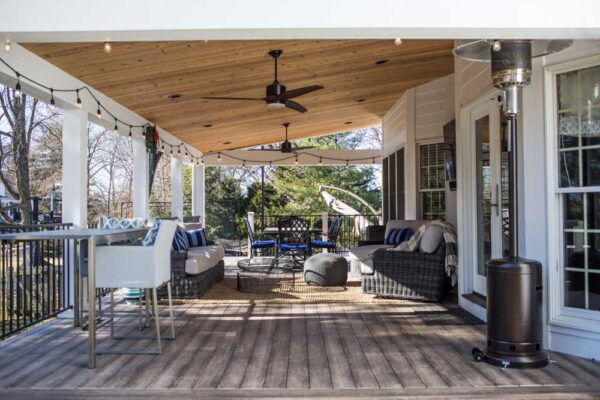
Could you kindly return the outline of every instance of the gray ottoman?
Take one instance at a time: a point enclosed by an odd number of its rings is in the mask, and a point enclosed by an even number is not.
[[[336,286],[345,285],[347,281],[348,271],[348,265],[346,259],[340,255],[329,253],[321,253],[309,257],[304,263],[304,279],[307,284],[318,286]]]

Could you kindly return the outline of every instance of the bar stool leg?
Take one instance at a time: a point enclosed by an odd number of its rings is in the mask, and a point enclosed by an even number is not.
[[[160,322],[158,317],[157,300],[157,289],[153,287],[152,292],[153,311],[154,315],[156,332],[158,348],[158,353],[161,354],[162,352],[161,342],[160,327]]]
[[[172,289],[170,280],[167,284],[168,298],[169,306],[169,310],[171,326],[171,335],[173,339],[175,338],[174,317],[173,317],[172,296]]]

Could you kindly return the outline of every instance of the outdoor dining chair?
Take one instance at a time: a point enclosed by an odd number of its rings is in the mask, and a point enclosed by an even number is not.
[[[254,235],[254,232],[250,223],[247,217],[243,218],[247,230],[248,240],[249,241],[251,250],[249,256],[251,258],[256,255],[256,251],[260,251],[262,256],[262,251],[265,249],[272,249],[275,253],[276,245],[276,240],[262,240],[264,239],[257,240]]]
[[[157,295],[157,288],[167,283],[171,336],[162,339],[175,339],[171,291],[171,248],[177,225],[176,221],[161,220],[155,239],[153,245],[122,245],[100,246],[96,247],[96,279],[95,283],[97,288],[113,288],[150,289],[152,293],[152,312],[155,322],[157,349],[153,350],[124,351],[114,350],[98,350],[97,354],[161,354],[162,350]],[[116,339],[152,339],[152,337],[144,336],[116,336],[114,332],[114,291],[110,292],[110,322],[111,338]]]
[[[342,217],[335,217],[329,226],[327,234],[327,240],[311,240],[311,246],[312,248],[333,250],[334,253],[337,248],[337,239],[341,225]]]
[[[309,225],[307,221],[296,216],[291,216],[287,217],[283,217],[278,220],[279,248],[280,255],[291,257],[293,259],[297,266],[301,266],[306,257],[310,254],[311,250],[309,232]]]

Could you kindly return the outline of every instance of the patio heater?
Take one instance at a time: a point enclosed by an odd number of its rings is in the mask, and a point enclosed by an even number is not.
[[[518,217],[518,185],[517,118],[519,111],[519,96],[521,89],[530,83],[531,76],[532,58],[547,55],[561,50],[572,44],[571,40],[493,40],[479,40],[458,46],[454,50],[454,55],[476,62],[491,62],[492,83],[502,91],[503,110],[507,118],[509,157],[509,255],[503,258],[490,260],[486,263],[487,307],[487,347],[484,351],[474,348],[473,355],[476,360],[505,367],[542,367],[548,364],[548,358],[542,347],[542,264],[537,261],[524,259],[519,256]]]

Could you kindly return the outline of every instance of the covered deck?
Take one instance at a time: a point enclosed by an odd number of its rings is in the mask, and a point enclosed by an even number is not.
[[[87,369],[87,333],[72,327],[72,320],[58,319],[3,342],[0,363],[0,383],[4,398],[26,398],[65,399],[78,397],[111,399],[124,397],[165,398],[175,395],[185,398],[288,398],[299,397],[380,398],[384,397],[409,398],[422,394],[432,398],[469,397],[501,398],[516,395],[520,398],[595,398],[600,395],[600,365],[595,362],[557,353],[549,353],[552,363],[545,369],[502,369],[473,361],[470,348],[485,345],[485,326],[452,303],[432,304],[405,301],[392,304],[237,304],[183,303],[176,305],[176,340],[168,342],[160,356],[135,356],[107,355],[98,357],[97,369]],[[132,314],[119,328],[122,332],[138,330],[135,307],[120,304],[117,310],[122,315]],[[107,328],[99,330],[100,345],[108,343],[115,349],[129,345],[121,341],[101,340],[109,335]],[[136,341],[134,346],[139,349],[154,345],[153,341]]]

